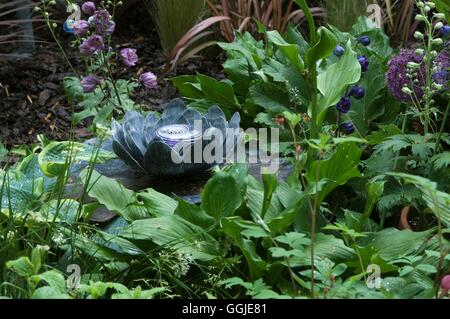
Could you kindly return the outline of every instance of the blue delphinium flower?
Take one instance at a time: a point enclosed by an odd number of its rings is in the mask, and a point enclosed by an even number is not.
[[[362,72],[367,72],[369,67],[369,61],[367,57],[363,55],[359,55],[361,56],[358,56],[358,62],[359,62],[361,66]]]
[[[349,112],[351,106],[351,102],[349,98],[347,97],[346,97],[341,98],[341,99],[336,106],[337,110],[345,114]]]
[[[450,26],[448,25],[444,25],[441,29],[441,33],[443,37],[449,37],[450,35]]]
[[[363,87],[359,86],[356,85],[351,88],[348,94],[348,96],[352,96],[357,99],[359,100],[363,98],[365,95],[365,89]]]
[[[338,57],[340,57],[344,54],[345,50],[342,46],[338,45],[337,45],[333,52],[334,55]]]
[[[365,46],[367,46],[371,44],[371,40],[369,36],[361,36],[357,38],[357,42]]]
[[[345,122],[340,125],[340,130],[346,134],[352,134],[355,130],[353,123],[350,120],[349,122]]]

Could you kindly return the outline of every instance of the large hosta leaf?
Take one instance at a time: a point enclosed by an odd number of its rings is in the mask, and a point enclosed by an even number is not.
[[[218,242],[201,228],[176,215],[168,215],[160,217],[144,219],[135,221],[126,229],[120,233],[121,236],[131,240],[149,240],[162,247],[162,249],[171,248],[190,255],[195,259],[206,260],[210,260],[220,255]]]
[[[71,164],[79,163],[83,161],[92,161],[96,163],[102,163],[115,158],[115,154],[102,149],[99,150],[97,156],[94,146],[75,142],[65,141],[63,142],[53,142],[46,146],[42,152],[40,153],[38,158],[41,169],[46,176],[57,176],[64,172],[66,164],[70,159]],[[95,162],[93,160],[95,156]]]
[[[233,165],[229,171],[222,170],[216,173],[206,184],[202,193],[202,202],[201,206],[204,211],[218,220],[223,217],[232,216],[235,211],[240,207],[243,201],[246,190],[248,167],[244,164]]]
[[[147,210],[143,207],[139,205],[136,198],[136,194],[132,191],[127,189],[121,184],[115,180],[101,175],[94,170],[88,182],[88,171],[84,170],[81,174],[81,178],[84,184],[90,183],[86,187],[89,196],[94,198],[101,204],[110,210],[118,213],[122,217],[128,221],[148,216]]]

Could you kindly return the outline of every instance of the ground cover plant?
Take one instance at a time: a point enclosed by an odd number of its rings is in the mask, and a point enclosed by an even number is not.
[[[141,64],[142,56],[132,44],[115,44],[120,1],[80,1],[79,18],[59,24],[53,17],[56,1],[41,0],[33,10],[41,16],[70,71],[60,80],[72,111],[68,140],[51,140],[43,134],[38,136],[38,144],[12,149],[0,143],[0,296],[5,298],[114,299],[185,298],[263,298],[304,299],[309,298],[448,299],[450,291],[450,151],[449,111],[450,47],[449,4],[445,1],[414,1],[415,40],[397,47],[375,21],[361,13],[351,25],[333,25],[333,19],[318,19],[317,2],[301,0],[261,4],[267,12],[265,24],[255,15],[247,29],[236,30],[236,21],[247,21],[242,15],[233,20],[218,13],[190,31],[195,40],[212,35],[205,30],[213,25],[226,34],[215,49],[223,51],[223,74],[183,73],[172,76],[165,65],[168,52],[181,43],[194,43],[180,31],[176,39],[160,38],[163,43],[161,65]],[[188,153],[175,146],[181,141],[194,146],[193,128],[195,120],[206,126],[195,134],[205,135],[208,129],[242,128],[241,135],[250,153],[252,145],[258,145],[260,153],[277,144],[282,168],[277,172],[261,171],[255,175],[255,163],[247,161],[177,164],[173,160],[174,148],[179,159]],[[166,104],[164,110],[155,110],[136,100],[136,89],[151,94],[165,81],[178,89],[179,98]],[[188,187],[200,176],[202,182],[194,197],[175,192],[175,184],[167,191],[159,190],[158,180],[163,179]],[[272,141],[263,149],[257,129],[270,129]],[[78,125],[84,125],[93,138],[86,141],[75,134]],[[227,0],[219,4],[207,1],[212,10],[226,11]],[[232,138],[231,146],[219,139],[220,146],[228,151],[236,148],[239,140]],[[119,167],[143,183],[135,187]],[[199,16],[199,8],[194,16],[184,16],[190,28]],[[116,217],[100,221],[97,216],[105,211]],[[63,29],[70,41],[62,42],[59,30]],[[165,19],[158,10],[154,19]],[[164,28],[166,21],[159,21],[157,28]],[[258,9],[249,1],[249,11]],[[335,2],[326,0],[329,10]],[[106,174],[108,166],[116,175]],[[201,142],[201,151],[209,147]]]

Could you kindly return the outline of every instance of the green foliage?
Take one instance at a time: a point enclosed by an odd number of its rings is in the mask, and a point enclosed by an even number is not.
[[[166,55],[169,55],[171,51],[184,34],[195,25],[205,10],[205,0],[157,0],[150,3],[149,1],[145,0],[146,6],[150,15],[152,16],[157,28],[162,47]]]

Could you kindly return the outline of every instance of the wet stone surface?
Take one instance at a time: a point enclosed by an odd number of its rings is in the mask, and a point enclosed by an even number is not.
[[[134,191],[138,191],[149,188],[153,188],[157,191],[172,197],[179,197],[189,202],[197,204],[201,202],[201,191],[208,179],[212,177],[212,173],[208,172],[176,178],[168,177],[154,177],[148,176],[134,170],[119,159],[115,159],[103,164],[97,164],[94,170],[107,177],[112,178],[120,182],[125,187]],[[101,223],[108,222],[117,215],[103,207],[97,210],[92,217],[91,221]],[[292,170],[291,164],[282,159],[280,159],[278,175],[279,180],[286,180]],[[261,181],[261,171],[262,163],[256,164],[249,164],[249,174]],[[73,180],[87,166],[87,162],[73,166]],[[102,148],[112,152],[112,140],[108,140],[103,143]],[[79,193],[74,188],[73,184],[69,186],[68,193],[74,194]],[[91,144],[95,143],[95,139],[85,142]]]

